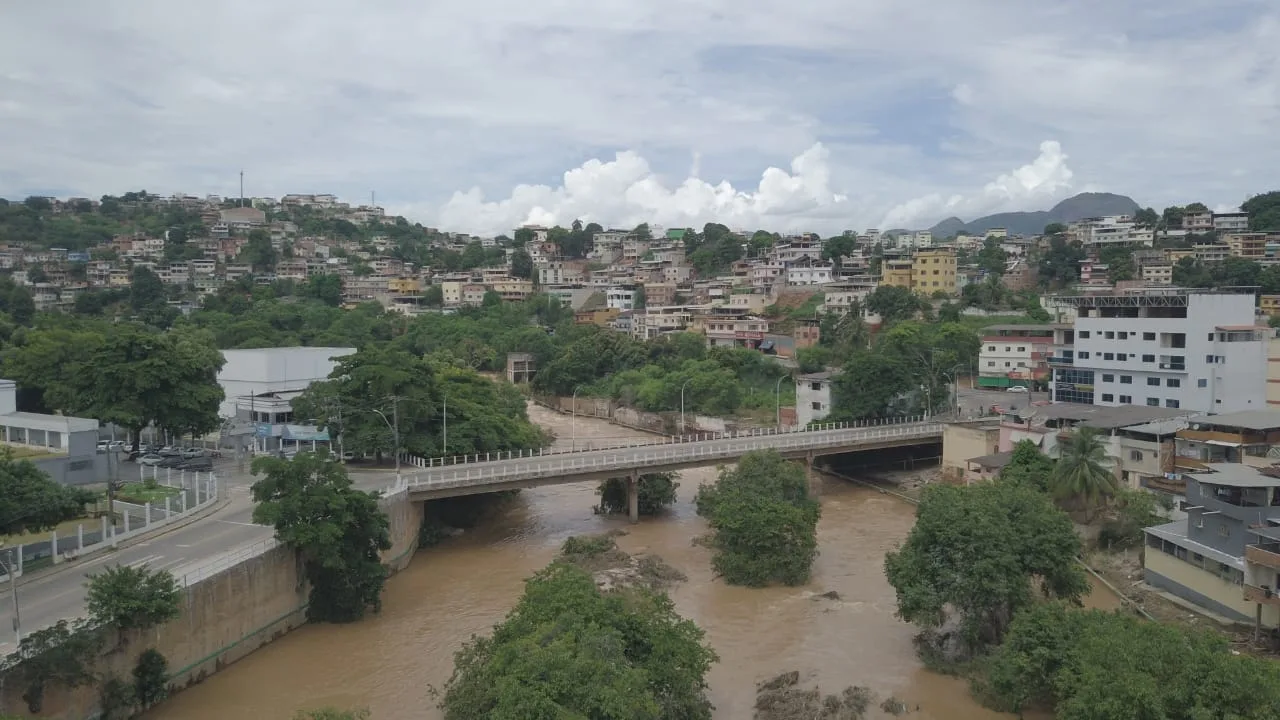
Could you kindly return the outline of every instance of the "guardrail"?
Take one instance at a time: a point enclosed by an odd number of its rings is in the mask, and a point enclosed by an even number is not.
[[[637,452],[621,453],[605,450],[574,454],[569,457],[541,460],[536,457],[516,458],[469,467],[421,473],[406,481],[411,490],[444,489],[479,485],[511,480],[527,480],[550,476],[630,469],[700,460],[730,459],[754,450],[820,450],[850,442],[934,436],[942,432],[942,423],[919,422],[882,427],[857,427],[841,424],[829,428],[793,433],[726,433],[707,441],[688,443],[670,443],[632,448]]]
[[[279,546],[279,542],[274,538],[267,538],[218,557],[208,562],[186,570],[180,578],[183,587],[188,587],[192,585],[251,559],[262,555]]]
[[[926,416],[910,416],[899,418],[889,418],[839,423],[830,423],[791,427],[786,429],[772,428],[760,428],[736,431],[695,433],[601,445],[586,438],[575,443],[581,447],[559,448],[545,448],[517,451],[492,452],[427,458],[408,454],[401,456],[404,462],[423,469],[508,460],[592,452],[607,450],[703,442],[728,438],[802,434],[837,429],[889,427],[914,424],[926,421]],[[584,419],[592,417],[583,414]]]

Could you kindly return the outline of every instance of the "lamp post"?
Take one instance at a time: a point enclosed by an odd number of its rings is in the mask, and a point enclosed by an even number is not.
[[[13,629],[15,633],[15,643],[20,646],[22,636],[21,632],[20,613],[16,582],[16,571],[17,567],[13,559],[13,549],[10,549],[8,554],[9,560],[7,564],[2,560],[0,560],[0,567],[3,567],[10,580],[11,595],[13,607]]]
[[[680,390],[680,433],[682,437],[685,433],[685,388],[692,378],[687,378],[682,384]]]
[[[400,437],[398,427],[398,397],[392,396],[390,399],[393,405],[393,418],[389,420],[383,411],[375,409],[370,410],[378,415],[387,425],[393,434],[393,451],[395,462],[395,470],[398,483],[401,478],[401,460],[399,451],[400,443]]]
[[[781,430],[780,414],[780,386],[782,381],[788,377],[787,375],[783,375],[778,378],[778,380],[775,386],[775,429],[779,431]]]

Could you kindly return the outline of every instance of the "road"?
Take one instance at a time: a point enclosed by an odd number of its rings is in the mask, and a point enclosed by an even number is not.
[[[1018,408],[1024,408],[1033,402],[1048,402],[1050,393],[1044,392],[1014,393],[1001,390],[994,390],[978,388],[970,389],[962,384],[959,390],[959,401],[962,416],[967,417],[976,416],[985,408],[989,409],[992,405],[996,405],[1003,409]]]
[[[70,619],[84,616],[87,575],[117,564],[131,566],[146,565],[153,569],[168,570],[181,580],[184,571],[200,566],[221,555],[245,545],[272,537],[273,529],[252,523],[253,505],[249,490],[254,478],[230,460],[214,467],[228,502],[225,507],[184,527],[143,539],[138,543],[114,552],[109,550],[66,569],[33,577],[18,586],[18,601],[24,635],[54,624],[60,619]],[[16,646],[11,623],[13,612],[12,595],[6,582],[0,592],[0,658],[13,652]],[[378,489],[390,485],[394,475],[389,473],[352,473],[356,486],[364,490]]]

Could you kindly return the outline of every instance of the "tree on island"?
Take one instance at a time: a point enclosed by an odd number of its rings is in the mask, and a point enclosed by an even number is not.
[[[676,473],[654,473],[641,475],[638,482],[638,506],[640,515],[656,515],[676,501],[676,493],[679,483],[675,481]],[[600,506],[604,513],[625,513],[629,511],[627,478],[611,478],[601,482],[596,491],[601,497]]]
[[[761,587],[776,583],[795,586],[808,581],[812,564],[817,554],[816,526],[820,515],[820,503],[809,495],[805,469],[798,464],[788,461],[775,451],[755,451],[742,456],[734,469],[722,469],[717,483],[700,488],[696,500],[698,514],[707,518],[712,529],[710,545],[717,551],[712,566],[729,584]]]
[[[596,720],[710,720],[712,707],[706,696],[706,674],[717,657],[703,642],[704,632],[694,623],[679,616],[667,595],[635,588],[601,591],[589,572],[559,560],[529,579],[519,603],[489,636],[472,638],[455,656],[455,670],[443,690],[441,704],[445,720],[472,720],[476,718],[592,718]]]

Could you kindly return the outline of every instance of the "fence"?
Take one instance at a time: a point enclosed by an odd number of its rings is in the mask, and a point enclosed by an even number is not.
[[[111,515],[104,515],[96,522],[78,524],[74,534],[51,533],[48,540],[17,545],[6,549],[4,569],[13,564],[15,577],[21,577],[25,571],[84,557],[117,545],[122,541],[147,534],[201,510],[217,499],[219,494],[217,476],[212,472],[195,473],[142,466],[140,470],[139,481],[155,480],[155,487],[143,489],[157,498],[155,502],[134,503],[116,500]],[[7,572],[0,569],[0,583],[9,580]]]

